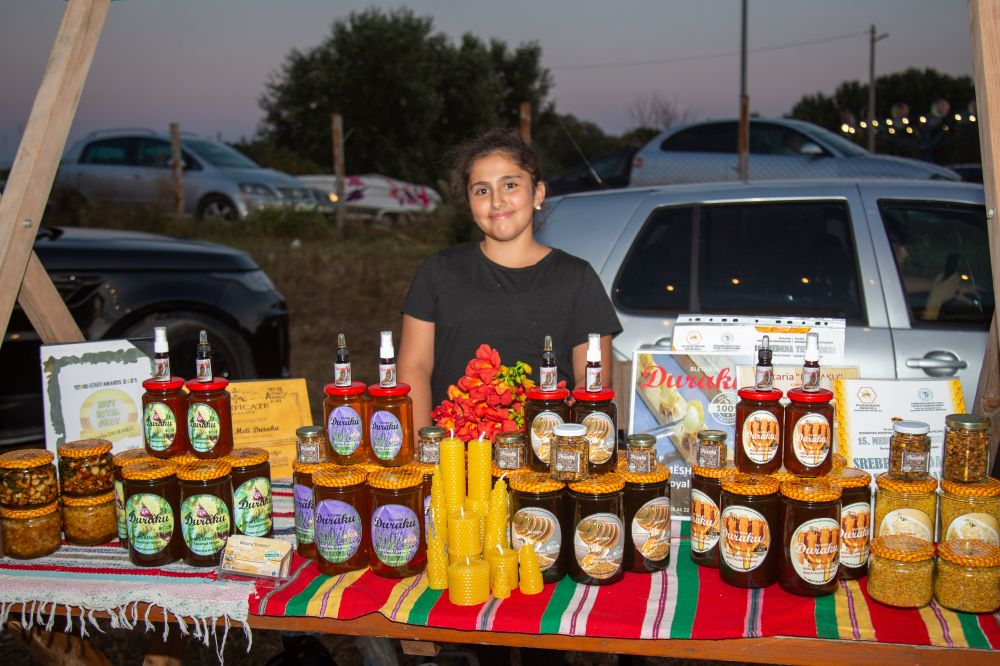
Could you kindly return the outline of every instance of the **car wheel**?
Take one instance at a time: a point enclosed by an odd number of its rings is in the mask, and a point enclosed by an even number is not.
[[[195,361],[199,332],[205,330],[212,349],[213,372],[215,376],[230,379],[250,379],[257,376],[252,350],[240,333],[231,326],[207,315],[193,312],[179,311],[152,315],[128,328],[121,337],[152,337],[154,326],[166,326],[170,350],[171,371],[174,375],[189,378],[195,376]]]
[[[202,220],[213,220],[234,221],[238,219],[238,211],[234,203],[226,197],[219,195],[209,195],[199,203],[196,214],[197,219]]]

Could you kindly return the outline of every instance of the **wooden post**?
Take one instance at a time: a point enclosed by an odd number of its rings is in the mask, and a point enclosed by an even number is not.
[[[110,4],[110,0],[69,0],[10,173],[5,195],[0,201],[0,332],[6,333],[15,300],[19,300],[33,326],[46,343],[83,340],[83,336],[32,249],[37,231],[87,75]]]
[[[1000,201],[997,160],[1000,155],[1000,0],[969,0],[970,27],[976,90],[976,100],[982,160],[992,274],[994,293],[1000,292],[1000,234],[998,230],[997,206]],[[994,459],[1000,434],[1000,362],[998,358],[998,330],[996,316],[994,316],[974,403],[975,412],[991,417],[992,423],[991,439]]]
[[[532,141],[531,132],[531,105],[530,101],[523,101],[520,103],[519,116],[519,130],[521,138],[528,144],[530,145]]]
[[[741,37],[740,90],[738,136],[738,179],[745,181],[749,179],[749,99],[747,89],[747,15],[748,11],[747,0],[742,0],[741,9]]]
[[[183,162],[181,150],[179,124],[171,122],[169,127],[171,142],[171,172],[174,200],[174,213],[176,218],[182,219],[185,213],[184,204],[183,173]]]
[[[331,115],[332,131],[332,146],[334,171],[336,178],[336,192],[337,196],[336,215],[336,226],[338,230],[343,230],[345,221],[346,206],[345,195],[345,187],[346,173],[343,134],[343,125],[342,114],[335,113]]]

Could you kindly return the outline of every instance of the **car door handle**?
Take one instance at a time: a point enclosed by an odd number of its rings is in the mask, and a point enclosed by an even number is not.
[[[938,358],[912,358],[906,360],[906,366],[910,368],[927,369],[949,369],[962,370],[968,368],[968,362],[960,360],[950,360]]]
[[[672,347],[672,337],[661,337],[653,344],[656,346],[665,347],[669,348]]]

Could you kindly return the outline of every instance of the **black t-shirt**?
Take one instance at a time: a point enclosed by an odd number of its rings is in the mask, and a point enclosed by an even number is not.
[[[435,356],[431,384],[433,405],[437,405],[447,397],[447,387],[457,382],[480,345],[486,343],[498,351],[504,365],[510,366],[520,360],[532,366],[532,380],[538,381],[538,364],[546,335],[551,336],[558,363],[559,378],[573,387],[572,348],[586,341],[588,334],[615,335],[623,329],[595,271],[586,261],[555,249],[535,265],[518,269],[506,268],[491,261],[482,252],[477,241],[443,249],[427,259],[415,275],[402,308],[403,313],[435,324]]]

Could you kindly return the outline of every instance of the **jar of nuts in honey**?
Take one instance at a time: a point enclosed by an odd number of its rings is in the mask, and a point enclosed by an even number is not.
[[[954,414],[946,416],[943,454],[942,479],[958,482],[968,483],[981,481],[987,477],[988,471],[987,466],[990,446],[989,431],[991,423],[989,418],[970,414]]]
[[[893,434],[890,439],[889,473],[892,478],[910,481],[921,480],[927,478],[929,466],[929,456],[931,443],[928,424],[917,421],[895,421],[893,425]]]
[[[949,541],[957,539],[977,539],[995,546],[1000,546],[1000,481],[989,477],[983,481],[975,483],[962,483],[946,480],[941,480],[940,513],[940,525],[941,541]]]
[[[937,604],[956,611],[968,613],[991,613],[1000,608],[1000,547],[977,540],[963,539],[943,542],[938,548],[937,574],[934,586],[934,594]]]
[[[505,431],[496,435],[494,443],[494,464],[501,469],[512,471],[525,468],[527,461],[526,455],[527,439],[525,433],[518,431]]]
[[[0,454],[0,508],[23,509],[35,508],[47,505],[56,500],[59,494],[55,468],[52,462],[54,457],[52,452],[44,449],[24,449]]]
[[[907,534],[894,534],[875,538],[871,543],[867,591],[872,598],[887,605],[905,608],[917,608],[925,606],[931,601],[933,593],[934,565],[934,545],[926,541]]]
[[[550,460],[550,474],[553,479],[564,482],[574,482],[589,478],[589,446],[587,436],[587,426],[580,424],[569,423],[556,425],[553,431]]]
[[[415,453],[415,461],[421,463],[435,465],[439,463],[440,459],[440,441],[445,437],[445,431],[443,427],[437,426],[425,426],[418,429],[418,438],[417,449]]]
[[[62,496],[85,496],[114,490],[114,474],[113,461],[111,453],[112,442],[102,439],[87,439],[65,443],[58,446],[60,484]]]

